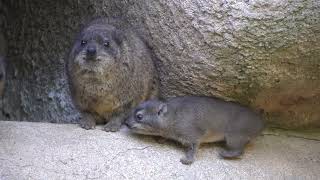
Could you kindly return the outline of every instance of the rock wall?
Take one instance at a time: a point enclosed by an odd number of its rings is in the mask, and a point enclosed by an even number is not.
[[[87,1],[63,0],[53,1],[45,0],[39,1],[23,0],[9,1],[2,1],[3,9],[8,9],[5,15],[7,23],[3,25],[8,44],[8,78],[7,89],[4,99],[3,115],[2,119],[59,122],[77,122],[78,112],[74,108],[70,100],[65,73],[64,60],[74,37],[84,23],[97,16],[116,17],[122,17],[122,23],[118,25],[135,28],[142,34],[153,49],[159,60],[156,64],[160,74],[161,84],[161,93],[163,97],[182,95],[201,95],[216,96],[248,105],[254,108],[262,108],[265,112],[265,116],[272,125],[291,128],[310,127],[320,127],[320,2],[316,0],[275,0],[271,1],[257,0],[245,0],[241,1],[225,0],[218,1],[192,0],[175,1],[165,0],[107,0]]]

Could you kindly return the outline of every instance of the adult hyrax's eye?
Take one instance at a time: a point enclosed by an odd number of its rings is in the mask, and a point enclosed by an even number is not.
[[[83,45],[87,44],[87,41],[83,40],[81,41],[81,45]]]
[[[137,115],[136,113],[136,118],[139,122],[140,121],[143,119],[143,115],[139,113]]]
[[[103,45],[106,47],[109,47],[110,46],[110,42],[109,41],[105,41]]]

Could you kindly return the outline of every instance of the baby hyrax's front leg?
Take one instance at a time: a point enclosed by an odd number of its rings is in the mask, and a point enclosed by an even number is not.
[[[226,159],[230,159],[239,158],[243,153],[245,146],[249,141],[250,138],[248,136],[236,134],[232,135],[230,135],[230,134],[226,136],[226,149],[220,152],[219,155],[224,158]]]
[[[115,116],[110,119],[108,123],[104,126],[104,130],[107,132],[115,132],[119,130],[126,117],[124,114],[120,114],[122,115]]]
[[[188,165],[192,164],[195,160],[195,156],[199,146],[199,143],[192,143],[188,145],[187,148],[187,149],[185,157],[181,158],[180,161],[183,164]]]

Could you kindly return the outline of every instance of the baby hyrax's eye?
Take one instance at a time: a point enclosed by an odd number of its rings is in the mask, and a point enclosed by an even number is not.
[[[81,41],[81,45],[83,45],[87,44],[87,41],[83,40]]]
[[[143,117],[144,116],[140,113],[138,113],[136,114],[136,118],[138,121],[142,121]]]

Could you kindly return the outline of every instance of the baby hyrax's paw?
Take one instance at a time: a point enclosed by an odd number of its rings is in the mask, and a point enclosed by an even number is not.
[[[184,157],[180,159],[180,162],[185,165],[191,165],[194,161],[194,159],[191,159]]]
[[[219,153],[220,157],[221,157],[225,159],[235,159],[239,158],[242,154],[242,151],[240,150],[223,150]]]
[[[111,122],[113,121],[109,122],[104,126],[104,130],[107,132],[115,132],[119,130],[121,126],[121,123]]]

